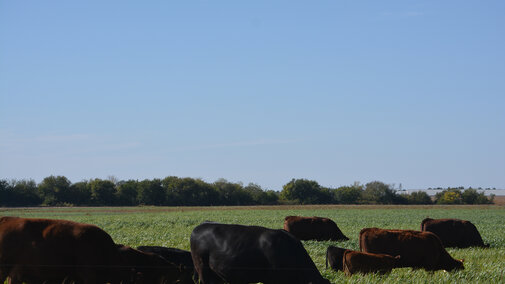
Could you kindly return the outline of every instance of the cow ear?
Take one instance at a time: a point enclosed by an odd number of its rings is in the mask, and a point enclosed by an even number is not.
[[[460,262],[463,263],[464,263],[465,259],[460,259]]]

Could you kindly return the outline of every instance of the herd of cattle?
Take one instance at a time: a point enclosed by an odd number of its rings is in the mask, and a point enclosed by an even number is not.
[[[4,217],[0,218],[0,284],[8,279],[9,283],[142,283],[254,283],[261,282],[266,284],[285,283],[316,284],[331,283],[322,277],[300,240],[329,240],[336,241],[349,240],[329,218],[289,216],[285,218],[283,231],[261,227],[204,222],[193,229],[190,239],[191,251],[155,246],[142,246],[134,248],[114,243],[111,236],[97,226],[62,220]],[[326,266],[338,271],[343,271],[348,275],[373,272],[386,273],[395,268],[407,267],[420,268],[430,271],[464,269],[463,260],[452,259],[444,247],[463,247],[477,246],[486,247],[476,227],[468,221],[453,219],[426,219],[421,222],[421,231],[407,230],[390,230],[375,228],[364,228],[359,233],[359,252],[333,246],[328,247],[326,255]]]

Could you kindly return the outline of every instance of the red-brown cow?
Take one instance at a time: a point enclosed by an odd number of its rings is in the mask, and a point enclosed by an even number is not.
[[[316,217],[286,216],[284,223],[284,229],[296,237],[301,240],[315,240],[319,241],[328,240],[336,241],[345,240],[349,240],[341,231],[338,227],[335,222],[328,218]]]
[[[40,283],[44,282],[59,283],[66,281],[73,281],[86,284],[91,283],[132,283],[163,283],[176,281],[178,275],[175,269],[158,269],[163,266],[168,267],[172,264],[153,254],[148,254],[120,245],[116,245],[106,232],[94,225],[84,224],[63,220],[38,219],[11,217],[1,217],[0,222],[0,284],[9,276],[9,283]]]
[[[474,224],[469,221],[457,219],[437,219],[425,218],[421,224],[421,231],[431,232],[437,235],[441,240],[444,247],[452,247],[465,248],[474,246],[481,247],[489,247],[489,244],[484,244],[481,236]]]
[[[463,260],[456,260],[451,257],[442,245],[440,240],[434,233],[408,230],[390,230],[375,228],[366,228],[361,230],[360,235],[360,250],[364,252],[375,253],[382,253],[390,255],[400,255],[399,267],[405,267],[424,268],[425,270],[432,271],[443,269],[448,271],[456,269],[464,269]]]
[[[383,274],[391,272],[392,269],[398,267],[399,261],[401,257],[399,256],[394,257],[390,255],[384,254],[378,254],[346,250],[343,256],[343,269],[346,275],[351,275],[357,273],[378,273]]]

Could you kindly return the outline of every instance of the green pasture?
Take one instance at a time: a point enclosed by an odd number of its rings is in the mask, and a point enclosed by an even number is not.
[[[501,206],[284,206],[267,207],[123,207],[119,208],[109,207],[79,208],[38,208],[0,209],[0,216],[12,216],[46,218],[65,219],[97,225],[109,233],[116,242],[135,247],[141,245],[158,245],[189,250],[189,239],[192,229],[203,221],[208,220],[231,224],[256,225],[277,229],[282,228],[284,217],[290,215],[329,217],[335,221],[343,232],[351,240],[343,242],[326,241],[322,242],[308,241],[304,242],[305,247],[323,275],[333,283],[505,283],[505,208]],[[465,259],[465,270],[456,272],[439,271],[432,273],[421,270],[413,270],[409,268],[396,269],[387,275],[355,275],[349,278],[341,272],[336,272],[325,268],[325,254],[327,246],[332,245],[358,250],[358,235],[361,228],[370,227],[409,229],[419,230],[421,220],[428,216],[432,218],[458,218],[472,221],[478,228],[485,242],[490,244],[491,248],[447,249],[454,258]]]

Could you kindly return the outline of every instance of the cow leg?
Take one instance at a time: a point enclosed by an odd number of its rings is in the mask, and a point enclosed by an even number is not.
[[[8,284],[22,284],[23,282],[20,276],[23,275],[22,271],[23,271],[21,267],[17,266],[13,267],[10,267],[10,269],[8,269],[8,274],[6,275],[2,275],[2,279],[6,279],[3,277],[7,277],[8,281]]]
[[[8,276],[8,273],[3,272],[5,271],[0,270],[0,283],[4,283]]]
[[[15,278],[9,277],[8,278],[8,284],[22,284],[22,281],[19,280]]]
[[[433,272],[438,270],[437,266],[432,262],[426,262],[424,268],[427,272],[429,272],[433,273]]]
[[[76,274],[78,275],[77,278],[79,279],[78,283],[83,284],[102,283],[104,283],[102,279],[102,281],[98,281],[94,270],[90,269],[82,269]]]
[[[199,277],[199,282],[203,284],[218,284],[225,283],[208,265],[204,267],[203,267],[198,271]]]
[[[205,284],[212,284],[225,283],[210,267],[209,261],[209,257],[207,256],[203,256],[205,257],[193,257],[193,260],[196,273],[198,273],[199,279],[198,283]]]
[[[6,265],[4,259],[2,259],[0,263],[0,283],[4,283],[6,279],[10,279],[8,280],[11,281],[9,276],[12,270],[12,266]],[[8,261],[7,263],[9,263]]]

